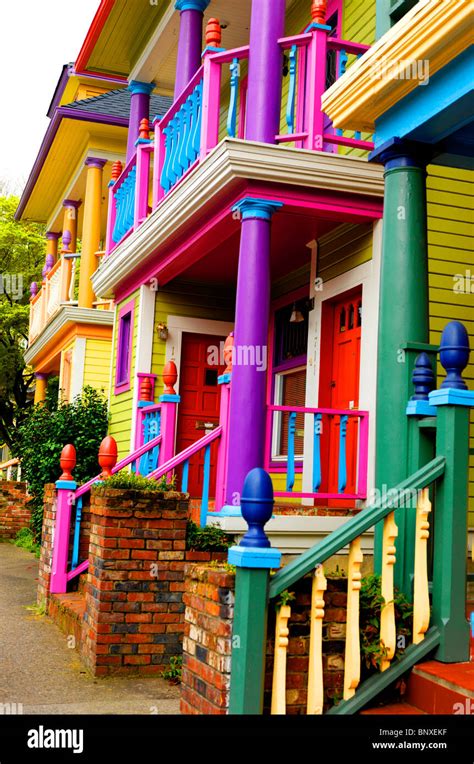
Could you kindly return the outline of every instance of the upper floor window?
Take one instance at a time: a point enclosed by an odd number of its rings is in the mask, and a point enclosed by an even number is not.
[[[120,309],[118,320],[118,334],[117,343],[116,366],[115,391],[117,393],[124,392],[130,388],[131,365],[132,351],[133,330],[134,300]]]

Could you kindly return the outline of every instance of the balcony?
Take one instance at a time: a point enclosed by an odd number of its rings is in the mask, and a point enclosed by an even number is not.
[[[230,50],[206,51],[202,65],[161,120],[155,120],[152,128],[143,120],[136,154],[116,178],[109,192],[109,213],[107,225],[106,256],[110,255],[163,201],[208,155],[226,136],[246,140],[246,115],[248,107],[246,93],[249,47],[245,46]],[[282,72],[281,132],[274,137],[276,143],[310,151],[338,152],[339,147],[369,151],[374,147],[371,141],[362,139],[360,133],[336,131],[320,108],[321,98],[330,83],[340,77],[348,65],[368,51],[368,46],[327,36],[324,31],[313,29],[308,32],[279,40],[285,63]]]
[[[29,339],[28,344],[30,347],[64,305],[73,306],[78,306],[76,294],[79,269],[80,257],[76,255],[60,257],[52,268],[45,276],[38,292],[32,295],[30,303]],[[96,300],[93,307],[99,309],[108,310],[113,306],[110,300]],[[103,257],[104,252],[97,252],[97,258]]]

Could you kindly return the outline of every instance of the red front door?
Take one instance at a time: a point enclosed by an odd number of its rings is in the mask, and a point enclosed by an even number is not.
[[[360,348],[362,312],[362,292],[360,288],[343,296],[324,307],[323,316],[321,367],[320,406],[335,409],[359,409]],[[338,471],[340,436],[340,417],[330,417],[323,420],[322,448],[323,474],[325,487],[320,490],[332,493],[338,493]],[[358,426],[358,419],[349,417],[347,424],[347,478],[346,493],[354,493],[356,489]]]
[[[178,410],[177,443],[177,454],[204,436],[209,430],[219,424],[220,388],[217,377],[224,372],[224,366],[215,365],[216,352],[225,338],[217,336],[183,333],[182,340],[179,393],[181,398]],[[188,490],[192,498],[201,498],[204,461],[204,451],[201,451],[190,460]],[[214,496],[217,447],[217,441],[211,445],[211,463],[210,496]]]

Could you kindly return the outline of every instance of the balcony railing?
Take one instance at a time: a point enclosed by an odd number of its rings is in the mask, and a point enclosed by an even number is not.
[[[131,159],[110,190],[106,256],[136,228],[173,189],[226,136],[246,139],[245,119],[247,107],[245,69],[249,55],[249,46],[206,54],[202,65],[161,120],[154,119],[154,141],[143,138],[138,142],[136,155]],[[320,107],[321,97],[326,88],[327,54],[334,51],[336,64],[335,78],[342,75],[349,62],[363,55],[369,46],[329,37],[324,30],[314,29],[306,33],[280,39],[279,43],[289,65],[282,72],[282,78],[288,78],[288,86],[283,87],[281,132],[274,137],[277,144],[292,143],[295,147],[310,150],[337,151],[338,145],[353,149],[371,150],[374,143],[362,139],[359,133],[348,134],[333,129]],[[226,66],[230,77],[223,77]]]
[[[30,299],[29,345],[31,345],[38,336],[64,305],[77,306],[76,287],[80,261],[80,256],[69,254],[59,258],[51,270],[45,276],[38,292]],[[111,300],[98,300],[93,303],[93,308],[105,310],[110,309],[112,304]],[[95,254],[99,257],[104,253],[99,252]]]

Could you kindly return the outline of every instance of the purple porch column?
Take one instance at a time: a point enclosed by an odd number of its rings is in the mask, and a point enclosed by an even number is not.
[[[210,0],[177,0],[175,7],[180,13],[180,24],[174,96],[175,100],[201,65],[202,40],[203,28],[203,14],[209,4]]]
[[[267,349],[271,281],[270,276],[270,249],[271,219],[274,212],[283,205],[279,202],[264,199],[244,198],[232,209],[240,212],[242,222],[237,285],[228,442],[229,446],[226,494],[226,508],[240,506],[240,496],[246,474],[255,467],[262,467],[264,462],[265,421],[266,417],[265,403],[266,383]]]
[[[246,128],[246,139],[275,144],[275,137],[279,132],[281,104],[283,54],[277,40],[284,36],[285,22],[285,0],[252,0],[250,31],[250,43],[247,104],[249,104]]]
[[[135,143],[139,136],[139,127],[141,120],[150,118],[150,95],[154,88],[154,84],[141,82],[133,80],[129,84],[129,89],[131,93],[131,99],[127,148],[126,162],[130,161],[136,150]]]

